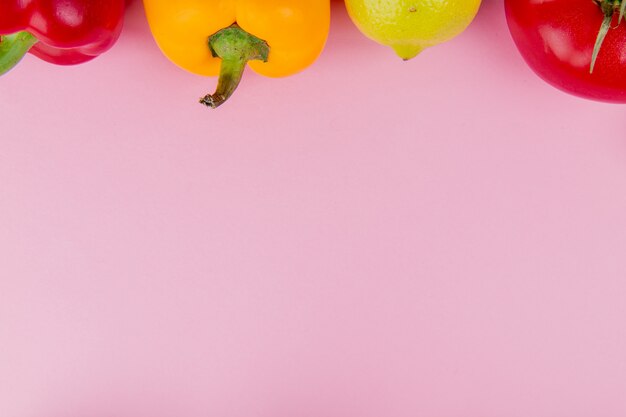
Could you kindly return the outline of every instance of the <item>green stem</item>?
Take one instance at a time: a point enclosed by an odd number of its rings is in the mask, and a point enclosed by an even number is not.
[[[613,17],[613,11],[604,10],[605,17],[604,18],[596,40],[593,51],[590,69],[590,74],[593,73],[598,55],[600,51],[601,47],[610,28]]]
[[[18,64],[26,54],[38,41],[36,37],[28,32],[23,31],[10,35],[0,36],[0,76],[4,75]]]
[[[221,58],[222,60],[218,85],[215,93],[211,95],[207,95],[200,100],[200,103],[212,108],[217,108],[227,100],[234,93],[242,78],[247,62],[253,60],[260,60],[267,62],[270,50],[269,45],[264,41],[245,31],[236,24],[234,24],[229,27],[221,30],[209,37],[209,47],[213,56]]]

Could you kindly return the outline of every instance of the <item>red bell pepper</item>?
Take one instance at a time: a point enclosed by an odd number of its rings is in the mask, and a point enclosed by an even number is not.
[[[34,55],[48,62],[59,65],[72,65],[89,61],[110,49],[119,37],[122,28],[125,5],[125,0],[0,0],[0,76],[15,67],[28,51]]]

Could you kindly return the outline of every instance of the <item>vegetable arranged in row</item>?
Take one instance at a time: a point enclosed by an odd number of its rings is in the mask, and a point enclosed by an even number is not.
[[[125,5],[125,0],[96,1],[92,0],[50,0],[46,1],[0,0],[0,76],[17,65],[27,52],[51,63],[61,65],[72,65],[86,62],[109,50],[117,40],[122,29]]]
[[[201,98],[200,103],[216,109],[235,92],[247,67],[264,76],[281,77],[292,75],[310,66],[322,52],[328,36],[330,23],[330,0],[144,0],[147,18],[154,38],[164,55],[181,68],[198,75],[219,77],[216,91]],[[584,98],[626,104],[626,0],[504,0],[506,17],[513,40],[527,63],[545,81],[564,91]],[[0,76],[14,68],[28,52],[53,64],[70,65],[86,62],[109,50],[120,36],[126,0],[0,0]],[[350,17],[361,32],[377,42],[390,47],[404,60],[409,60],[428,48],[450,40],[464,31],[476,16],[481,0],[345,0]]]
[[[585,98],[607,102],[626,103],[626,20],[624,14],[626,7],[626,0],[556,0],[539,2],[531,0],[505,0],[506,15],[511,34],[521,54],[530,67],[544,80],[563,91]]]
[[[216,92],[203,97],[199,102],[213,108],[220,106],[232,95],[239,83],[246,65],[259,74],[270,77],[283,77],[297,73],[312,64],[322,51],[328,37],[330,22],[330,0],[178,0],[144,0],[146,13],[153,34],[161,50],[175,64],[195,74],[213,76],[220,75]]]

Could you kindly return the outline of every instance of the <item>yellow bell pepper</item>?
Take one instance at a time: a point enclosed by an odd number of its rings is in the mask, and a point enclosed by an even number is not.
[[[257,73],[271,77],[283,77],[299,72],[313,63],[322,51],[328,35],[330,22],[330,0],[144,0],[147,18],[154,37],[161,50],[172,62],[193,73],[208,76],[219,76],[217,91],[202,98],[200,102],[214,109],[224,103],[236,89],[247,64]]]

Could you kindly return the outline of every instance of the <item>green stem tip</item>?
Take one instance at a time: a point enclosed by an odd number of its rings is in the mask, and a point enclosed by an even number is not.
[[[23,58],[26,54],[38,41],[36,37],[28,32],[23,31],[10,35],[6,35],[0,36],[0,76],[4,75],[16,66]]]
[[[253,60],[260,60],[267,63],[270,48],[266,41],[258,38],[244,30],[235,23],[229,27],[221,30],[210,36],[208,42],[209,48],[213,56],[222,59],[218,85],[215,93],[206,96],[200,99],[200,103],[212,108],[217,108],[227,100],[233,94],[240,82],[244,72],[247,62]]]
[[[611,28],[611,26],[615,13],[619,12],[618,17],[618,25],[621,24],[623,18],[626,12],[626,0],[595,0],[595,1],[601,9],[604,16],[603,20],[594,45],[590,68],[590,74],[593,73],[597,59],[603,44],[608,33]]]

